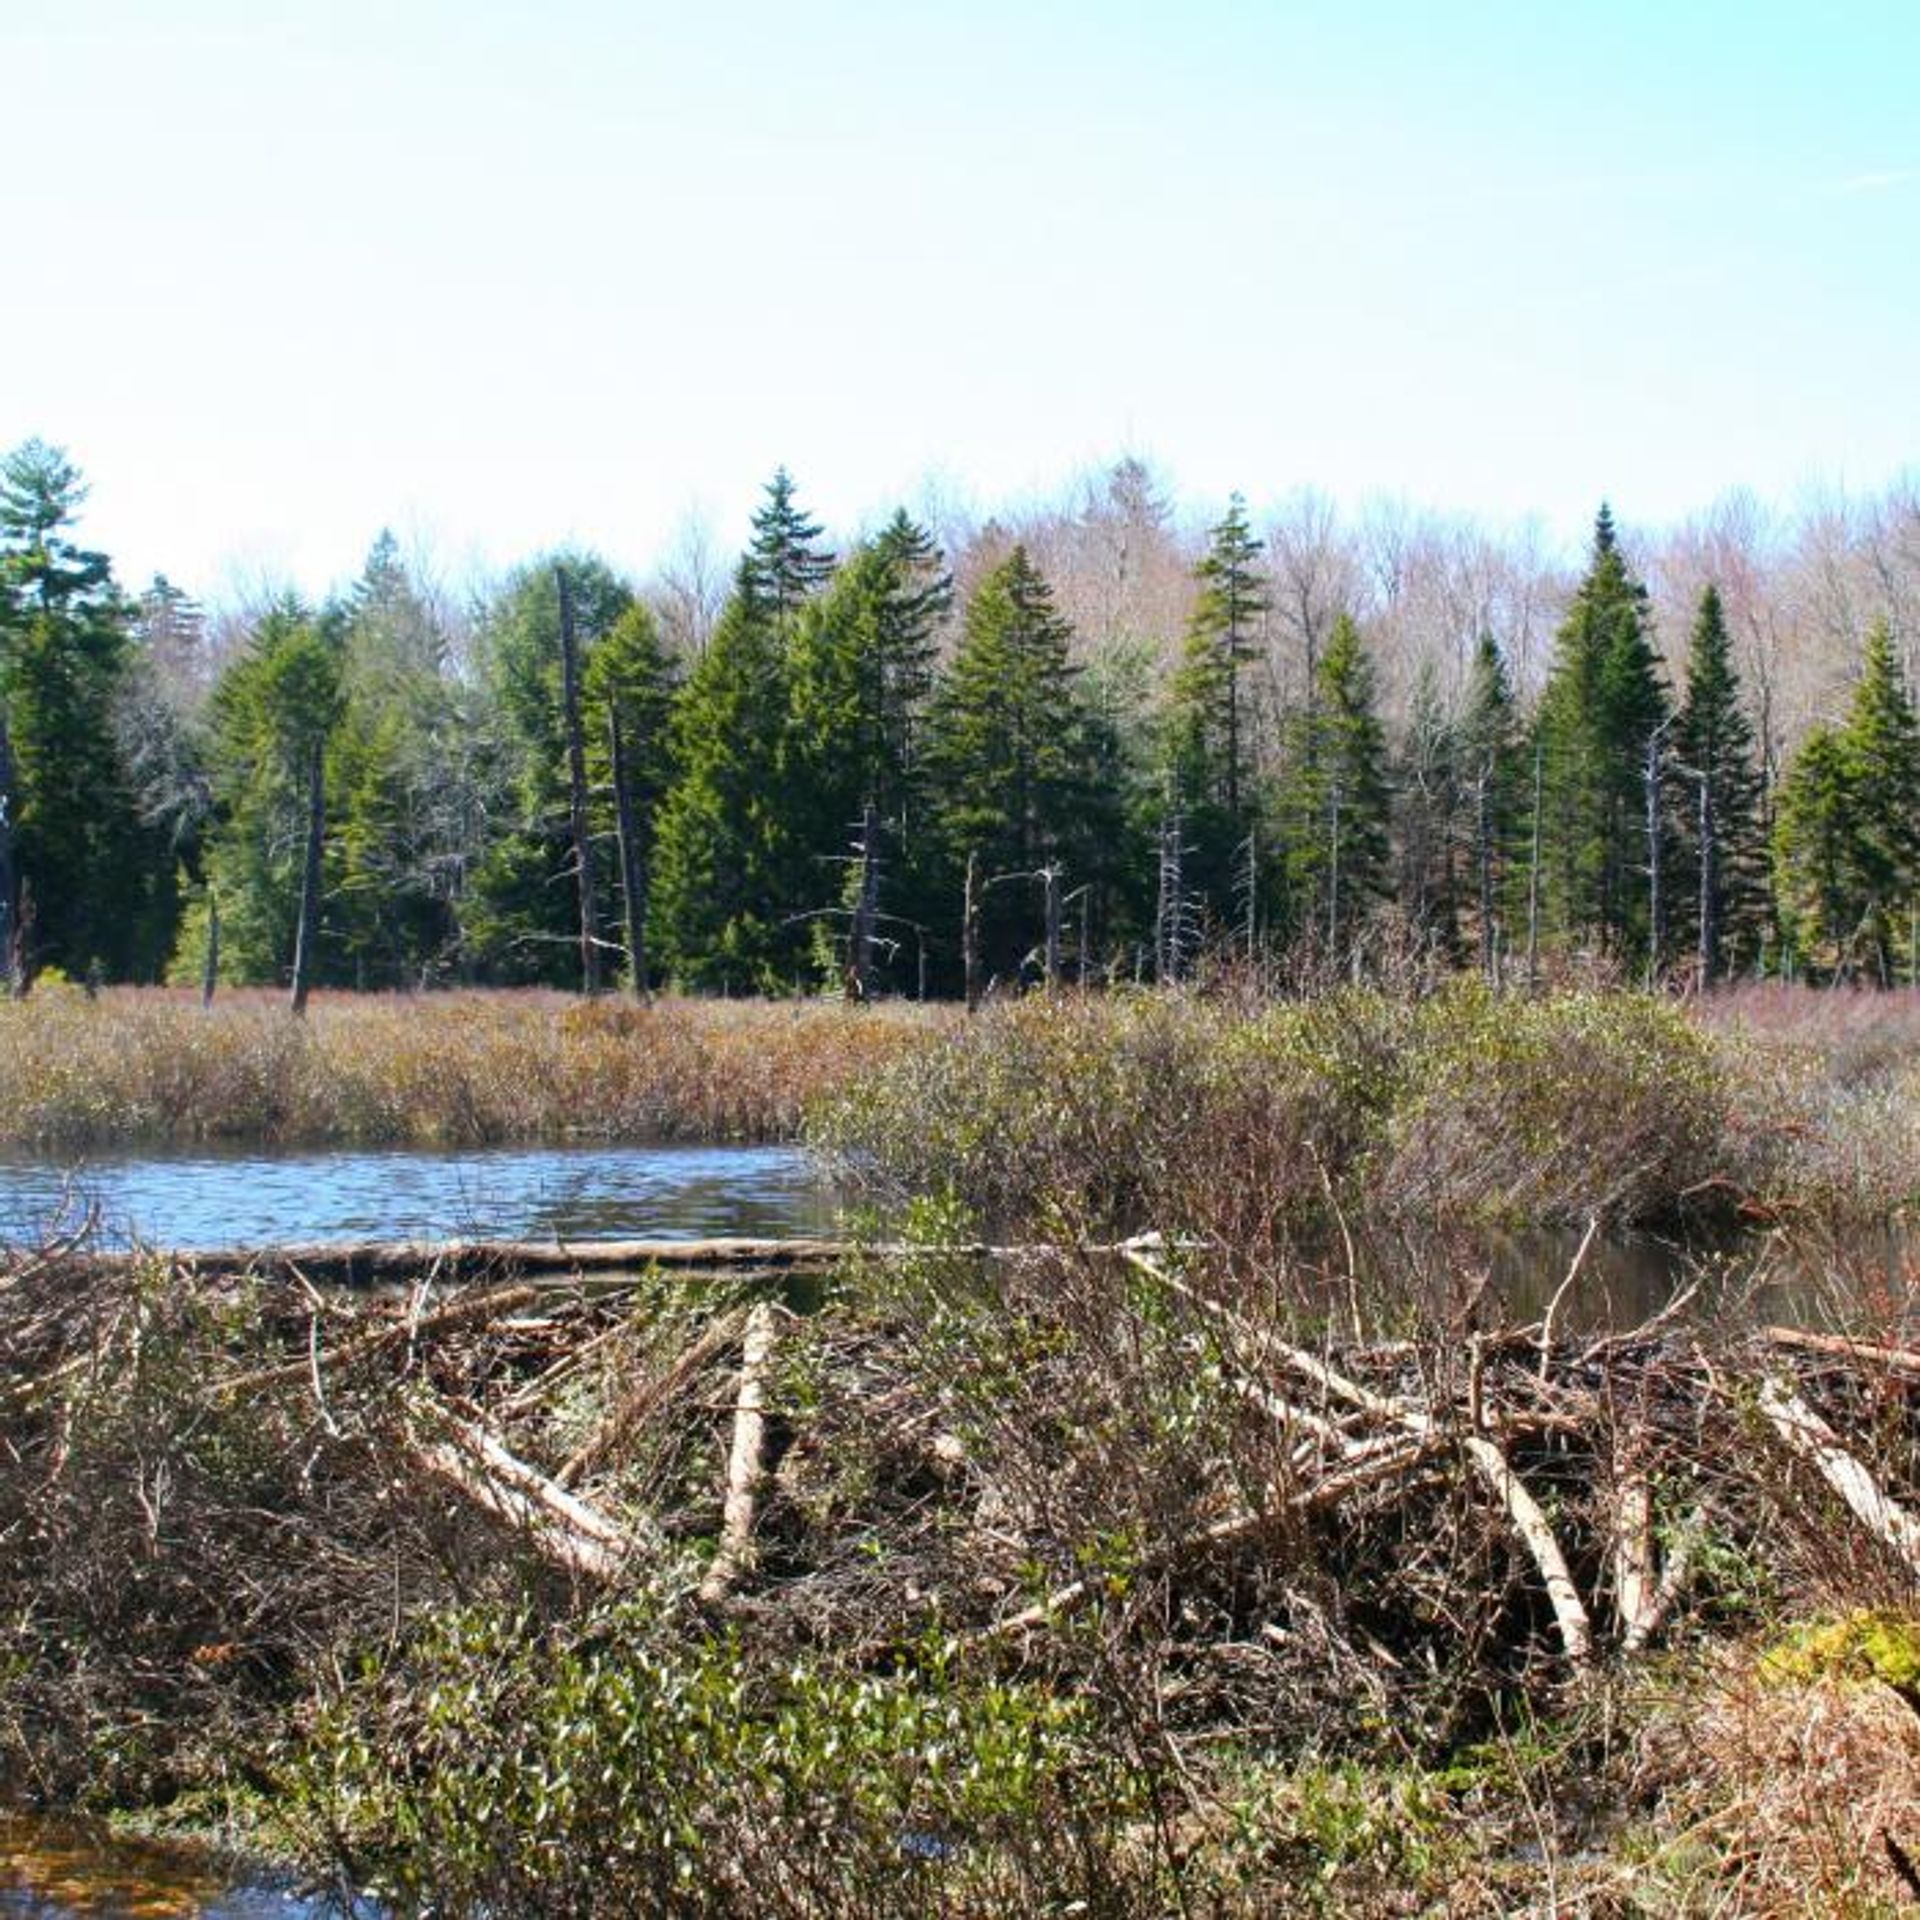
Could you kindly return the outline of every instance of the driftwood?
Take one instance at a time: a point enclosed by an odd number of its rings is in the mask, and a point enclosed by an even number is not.
[[[766,1377],[778,1338],[778,1310],[769,1302],[759,1302],[747,1315],[735,1408],[727,1490],[720,1542],[699,1592],[702,1602],[712,1606],[724,1600],[753,1562],[753,1531],[759,1491],[765,1474],[766,1422],[764,1407]]]

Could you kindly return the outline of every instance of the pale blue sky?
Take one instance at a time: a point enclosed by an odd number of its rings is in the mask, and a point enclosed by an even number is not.
[[[316,590],[354,571],[380,523],[431,540],[452,567],[499,564],[570,537],[644,570],[697,502],[731,546],[773,465],[790,464],[811,507],[843,528],[914,494],[930,470],[986,508],[1131,449],[1150,457],[1195,507],[1314,485],[1349,503],[1376,492],[1507,520],[1536,510],[1558,538],[1577,540],[1603,492],[1633,521],[1671,520],[1736,484],[1783,503],[1812,482],[1877,488],[1920,455],[1920,3],[1254,3],[659,6],[648,1],[12,0],[0,13],[9,239],[0,276],[0,446],[34,433],[66,445],[95,484],[87,531],[136,583],[158,567],[203,593],[264,568]]]

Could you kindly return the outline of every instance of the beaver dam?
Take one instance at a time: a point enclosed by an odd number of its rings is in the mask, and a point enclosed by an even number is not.
[[[1685,1290],[1637,1325],[1597,1329],[1562,1306],[1512,1324],[1478,1271],[1425,1263],[1396,1287],[1145,1238],[1079,1248],[730,1243],[558,1251],[502,1247],[184,1260],[49,1247],[12,1257],[0,1281],[6,1443],[0,1455],[0,1744],[17,1794],[221,1830],[298,1864],[316,1888],[435,1913],[1215,1913],[1571,1910],[1868,1911],[1913,1891],[1920,1844],[1920,1361],[1904,1275],[1853,1274],[1829,1325],[1772,1326]]]

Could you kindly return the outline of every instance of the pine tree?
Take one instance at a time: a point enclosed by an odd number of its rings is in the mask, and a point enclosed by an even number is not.
[[[173,858],[164,833],[142,822],[115,721],[132,661],[131,610],[117,590],[106,555],[79,547],[69,533],[88,490],[62,451],[30,440],[0,460],[0,700],[8,715],[15,787],[14,850],[20,888],[32,911],[30,966],[56,965],[74,974],[97,970],[115,978],[153,977],[163,965],[172,940],[178,907]]]
[[[1684,700],[1673,731],[1675,773],[1680,792],[1676,906],[1693,905],[1697,973],[1703,987],[1758,952],[1767,914],[1766,859],[1759,812],[1761,780],[1752,728],[1744,711],[1719,594],[1711,584],[1704,590],[1694,626]]]
[[[1651,752],[1658,772],[1661,733],[1670,715],[1652,643],[1646,591],[1626,567],[1608,507],[1597,518],[1591,563],[1559,632],[1556,657],[1537,715],[1542,759],[1544,898],[1550,925],[1568,940],[1596,937],[1617,951],[1647,951],[1651,942],[1647,898],[1646,776]]]
[[[750,558],[739,569],[735,591],[686,683],[676,710],[672,738],[677,777],[662,805],[657,833],[651,917],[664,964],[676,981],[687,988],[763,992],[788,986],[799,941],[789,920],[794,913],[791,846],[782,765],[789,702],[785,656],[772,602],[761,594],[760,574]]]
[[[803,603],[829,579],[836,563],[832,553],[817,546],[822,526],[806,517],[796,502],[794,481],[782,465],[765,488],[767,500],[752,518],[753,534],[747,560],[755,594],[778,629],[782,630]]]
[[[1316,661],[1311,703],[1293,722],[1290,759],[1282,778],[1280,799],[1290,931],[1336,952],[1349,946],[1375,904],[1389,893],[1390,799],[1384,734],[1376,711],[1373,672],[1356,623],[1344,612],[1338,617]]]

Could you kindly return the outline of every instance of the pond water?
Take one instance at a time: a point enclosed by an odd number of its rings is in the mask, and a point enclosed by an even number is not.
[[[96,1245],[206,1248],[349,1240],[698,1238],[721,1235],[777,1237],[821,1232],[831,1223],[832,1207],[817,1170],[793,1147],[571,1147],[436,1151],[419,1150],[106,1154],[73,1165],[0,1154],[0,1244],[29,1244],[49,1230],[93,1216]]]
[[[121,1841],[84,1825],[0,1812],[0,1920],[171,1920],[192,1915],[198,1920],[308,1920],[326,1910],[320,1903],[218,1869],[205,1854],[186,1848]]]

